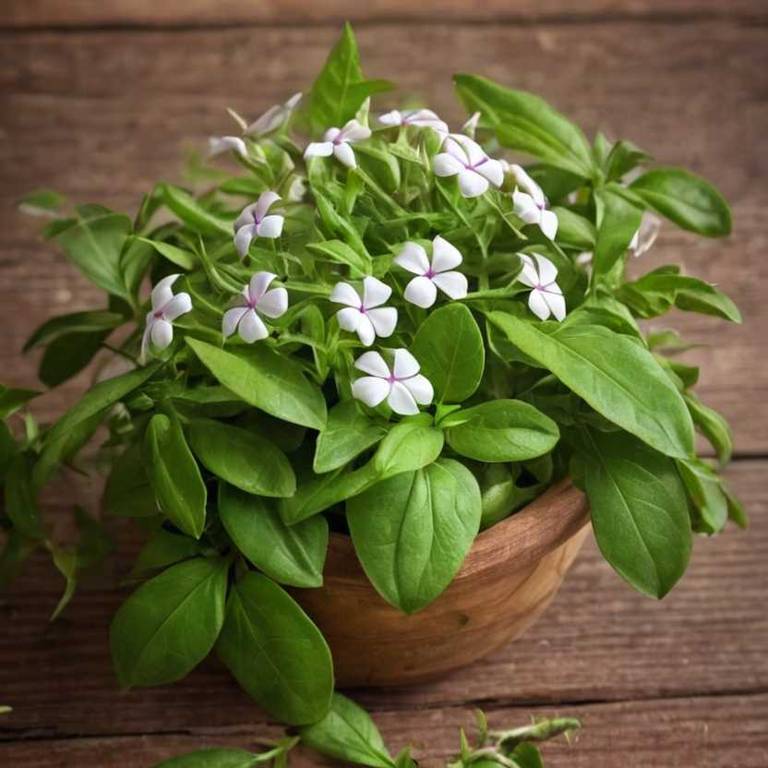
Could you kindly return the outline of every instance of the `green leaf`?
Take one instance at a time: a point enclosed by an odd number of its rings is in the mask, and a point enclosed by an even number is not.
[[[23,196],[18,202],[19,210],[30,215],[37,216],[43,216],[55,213],[65,204],[66,200],[62,195],[54,190],[46,189],[38,189]]]
[[[581,130],[539,97],[524,91],[507,89],[487,79],[471,75],[458,74],[453,78],[459,97],[469,112],[481,111],[481,125],[492,127],[499,142],[503,146],[530,154],[548,164],[588,179],[593,175],[594,163],[590,147]]]
[[[615,333],[603,327],[587,325],[560,326],[550,330],[553,325],[533,324],[499,311],[488,314],[489,320],[499,328],[516,347],[550,371],[561,381],[607,419],[643,440],[651,446],[672,457],[685,457],[692,454],[694,445],[693,424],[682,397],[650,352],[625,335]]]
[[[683,396],[691,414],[695,426],[709,442],[715,450],[721,465],[727,464],[730,460],[733,448],[733,442],[730,428],[724,417],[716,411],[703,404],[697,397],[690,393],[685,393]]]
[[[157,514],[158,510],[154,492],[142,460],[143,446],[140,441],[129,445],[114,461],[105,486],[103,501],[106,512],[117,517],[148,517]]]
[[[514,760],[516,765],[520,768],[544,768],[544,766],[539,749],[533,744],[527,742],[517,745],[511,755]]]
[[[183,532],[196,538],[200,537],[205,526],[207,493],[199,468],[187,444],[180,424],[177,419],[158,413],[153,416],[148,425],[145,438],[145,448],[148,462],[147,471],[160,509],[167,518]]]
[[[225,559],[196,558],[172,566],[137,589],[121,606],[114,617],[110,631],[110,641],[113,661],[119,682],[124,687],[159,685],[173,682],[185,676],[210,653],[222,627],[226,597],[228,565]]]
[[[29,457],[24,454],[18,454],[11,462],[4,484],[4,494],[5,510],[15,529],[28,539],[42,539],[44,535],[34,487],[32,481],[31,461]]]
[[[421,373],[429,379],[435,390],[435,397],[438,402],[462,402],[470,397],[478,387],[484,371],[485,355],[483,339],[479,328],[470,310],[464,304],[452,303],[431,312],[419,328],[414,339],[411,350],[421,366]]]
[[[608,181],[616,181],[622,179],[628,172],[652,159],[650,156],[631,142],[623,140],[620,140],[612,146],[605,160],[604,165],[605,174]]]
[[[443,431],[415,420],[402,422],[393,427],[383,439],[372,461],[379,478],[386,478],[402,472],[411,472],[430,464],[440,455],[444,442]]]
[[[691,532],[685,491],[672,461],[625,433],[585,432],[582,447],[585,471],[585,489],[589,499],[594,533],[602,554],[618,573],[641,593],[660,598],[666,594],[684,573],[688,563],[691,547]]]
[[[263,346],[256,346],[245,351],[231,352],[207,343],[187,337],[186,341],[201,361],[222,384],[247,403],[285,421],[320,430],[324,428],[326,420],[326,405],[322,392],[305,378],[301,369],[295,362]]]
[[[296,587],[320,587],[323,581],[323,569],[328,543],[328,524],[325,517],[317,515],[291,526],[285,524],[276,510],[268,506],[262,499],[242,492],[222,482],[219,487],[219,514],[223,525],[236,547],[253,564],[277,582]]]
[[[319,434],[317,439],[313,467],[315,473],[325,473],[343,466],[380,441],[387,431],[386,426],[371,419],[362,412],[355,401],[345,401],[339,403],[329,411],[326,426]]]
[[[630,189],[656,210],[682,228],[709,237],[725,236],[731,232],[731,213],[728,204],[715,187],[703,179],[683,169],[665,167],[649,171],[638,178],[630,185]]]
[[[593,267],[595,275],[607,275],[617,262],[626,252],[641,223],[643,211],[628,200],[617,185],[609,185],[597,191],[598,209],[600,213],[594,252]]]
[[[562,245],[584,251],[593,251],[597,235],[595,225],[588,219],[564,207],[556,206],[551,209],[557,215],[558,223],[556,240]]]
[[[370,274],[372,269],[372,262],[370,257],[366,252],[356,250],[340,240],[329,240],[321,242],[308,244],[307,249],[311,252],[334,262],[344,264],[351,267],[351,277],[359,277]]]
[[[63,335],[111,331],[125,322],[125,317],[119,313],[97,310],[61,315],[51,318],[38,327],[24,345],[23,352],[28,351],[38,346],[47,344]]]
[[[716,472],[708,464],[696,458],[677,462],[677,466],[695,511],[694,518],[694,530],[712,535],[722,530],[728,520],[728,500],[721,486],[720,480]]]
[[[56,241],[61,245],[68,257],[90,281],[107,292],[128,300],[130,297],[120,269],[120,257],[127,239],[132,230],[131,219],[125,215],[113,213],[101,208],[89,209],[81,206],[81,213],[86,213],[71,226],[55,235]]]
[[[213,420],[196,420],[191,423],[189,430],[190,443],[194,452],[208,470],[218,477],[248,493],[271,497],[285,497],[294,495],[296,487],[296,479],[290,463],[284,453],[268,440],[258,433]]]
[[[164,258],[173,264],[187,271],[194,269],[198,264],[198,260],[194,253],[171,244],[161,241],[157,241],[142,237],[138,237],[135,239],[148,245]]]
[[[241,749],[209,748],[184,754],[156,764],[153,768],[251,768],[261,762],[260,756]]]
[[[150,537],[140,551],[131,571],[131,576],[139,576],[165,568],[179,562],[202,554],[203,549],[200,543],[190,537],[169,532],[162,528],[158,528]]]
[[[447,430],[446,439],[453,450],[462,455],[479,461],[490,462],[522,461],[540,456],[552,450],[558,442],[560,436],[557,424],[532,405],[522,401],[501,399],[487,402],[452,414],[442,424]]]
[[[301,743],[327,756],[346,762],[378,768],[392,768],[394,763],[375,724],[366,711],[349,699],[336,692],[333,696],[330,710],[320,721],[300,730]]]
[[[43,449],[36,466],[34,475],[35,485],[39,487],[46,482],[59,462],[65,458],[71,445],[72,435],[84,426],[90,426],[98,418],[110,407],[147,381],[159,368],[161,364],[157,363],[142,368],[138,368],[116,377],[100,382],[92,387],[74,406],[61,417],[45,436]]]
[[[40,393],[34,390],[15,388],[0,385],[0,420],[3,420],[17,411],[33,398],[37,397]]]
[[[391,84],[386,81],[376,80],[365,80],[360,65],[358,48],[351,26],[347,23],[338,42],[329,55],[323,68],[313,85],[308,98],[309,108],[309,116],[312,132],[318,134],[332,126],[341,127],[349,120],[354,118],[363,101],[372,94],[391,89]]]
[[[90,333],[77,333],[61,335],[51,341],[45,349],[39,366],[38,375],[43,384],[50,388],[56,387],[74,376],[86,367],[99,351],[110,332],[105,331]]]
[[[169,184],[161,184],[158,189],[165,204],[178,218],[196,232],[205,235],[222,235],[233,236],[232,224],[207,211],[197,200],[184,190]]]
[[[325,640],[319,630],[299,606],[285,591],[266,576],[250,572],[232,588],[227,604],[226,619],[217,646],[219,655],[243,688],[269,713],[288,724],[301,725],[315,722],[325,715],[330,705],[334,686],[332,658]]]
[[[479,529],[481,510],[480,490],[472,473],[458,461],[442,459],[421,470],[401,473],[377,483],[347,502],[347,518],[356,553],[371,583],[386,601],[409,614],[426,606],[442,593],[458,571]]]

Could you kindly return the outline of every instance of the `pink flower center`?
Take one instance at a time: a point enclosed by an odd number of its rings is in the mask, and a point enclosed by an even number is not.
[[[153,312],[153,318],[158,319],[162,319],[164,314],[162,309],[160,309]]]
[[[425,278],[431,279],[435,276],[436,272],[434,271],[432,267],[430,267],[424,274]]]
[[[361,314],[366,314],[366,307],[361,303],[358,309]]]

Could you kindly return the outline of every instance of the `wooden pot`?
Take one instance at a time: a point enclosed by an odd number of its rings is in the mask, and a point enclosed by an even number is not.
[[[410,616],[387,604],[371,586],[359,563],[349,536],[331,534],[322,589],[293,590],[296,598],[321,629],[332,650],[337,682],[342,687],[403,685],[431,679],[475,661],[520,636],[539,617],[554,596],[588,533],[588,508],[585,496],[566,479],[518,512],[478,535],[454,581],[432,604]]]

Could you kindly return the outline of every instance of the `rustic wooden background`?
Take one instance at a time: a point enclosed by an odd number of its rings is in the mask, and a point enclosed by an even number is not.
[[[552,766],[661,766],[763,768],[768,764],[768,621],[766,617],[768,464],[768,309],[762,293],[768,286],[766,165],[768,161],[768,7],[760,0],[581,0],[490,0],[486,2],[374,0],[302,3],[297,0],[3,0],[0,13],[0,378],[15,385],[33,384],[36,360],[18,357],[23,340],[47,315],[96,305],[101,297],[14,212],[18,195],[38,186],[52,186],[81,201],[101,201],[132,212],[141,194],[158,177],[178,180],[184,150],[203,147],[208,135],[229,129],[225,106],[251,116],[310,83],[345,17],[355,21],[367,73],[400,81],[406,93],[422,94],[445,118],[461,119],[449,83],[453,71],[478,72],[541,93],[591,131],[600,125],[612,137],[628,137],[665,162],[681,163],[715,180],[734,205],[734,234],[726,241],[703,241],[666,229],[653,258],[676,261],[728,291],[745,311],[742,328],[691,316],[674,317],[677,326],[702,345],[688,356],[704,365],[700,395],[731,418],[736,434],[736,458],[728,475],[750,512],[753,527],[698,542],[692,567],[677,590],[660,605],[631,592],[602,562],[593,543],[586,547],[548,614],[524,639],[446,680],[406,691],[364,692],[358,696],[372,711],[393,749],[409,743],[431,765],[455,751],[458,726],[470,724],[472,707],[482,707],[496,726],[554,712],[582,717],[586,728],[571,748],[563,742],[545,748]],[[42,557],[0,602],[0,702],[15,708],[0,720],[0,764],[7,766],[145,766],[183,750],[214,744],[248,746],[256,736],[277,731],[215,663],[208,663],[179,685],[120,694],[111,673],[107,644],[108,619],[119,601],[120,560],[113,578],[83,590],[60,622],[47,623],[62,584]],[[85,386],[83,377],[40,402],[39,415],[52,417]]]

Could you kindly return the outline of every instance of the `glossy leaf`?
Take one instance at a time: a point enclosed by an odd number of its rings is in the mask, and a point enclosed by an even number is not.
[[[233,235],[232,224],[207,211],[197,200],[184,190],[169,184],[162,184],[159,188],[162,199],[169,209],[183,222],[189,226],[195,231],[205,235],[226,235],[230,237]]]
[[[363,414],[355,401],[344,401],[336,405],[329,411],[326,426],[318,435],[313,466],[315,473],[325,473],[343,466],[380,441],[387,431],[383,423],[378,422]]]
[[[74,334],[83,334],[110,331],[125,322],[125,317],[119,313],[99,310],[93,310],[61,315],[51,318],[39,326],[28,339],[23,348],[25,352],[39,346],[47,344],[63,335]]]
[[[409,472],[422,468],[437,459],[443,448],[444,436],[442,431],[419,421],[404,421],[392,428],[381,442],[372,462],[379,477],[384,478],[403,472]]]
[[[214,748],[208,748],[178,756],[154,765],[154,768],[250,768],[262,762],[259,755],[240,749]]]
[[[696,427],[709,442],[715,450],[721,465],[727,464],[730,460],[733,449],[733,442],[731,430],[726,420],[721,414],[705,405],[694,395],[687,393],[684,398]]]
[[[190,537],[169,532],[163,528],[159,528],[151,535],[138,554],[131,571],[131,576],[141,576],[202,554],[204,549],[201,544]]]
[[[678,468],[694,510],[693,520],[695,531],[713,534],[722,530],[728,520],[728,500],[722,488],[717,473],[707,464],[699,459],[690,459],[678,462]]]
[[[600,215],[594,250],[593,263],[594,275],[606,275],[626,252],[641,223],[643,211],[627,199],[621,192],[621,188],[615,185],[608,185],[597,192]]]
[[[7,387],[0,384],[0,419],[5,419],[17,411],[40,394],[38,391],[26,389]]]
[[[142,459],[144,448],[143,443],[137,442],[127,446],[124,450],[114,461],[105,486],[103,501],[106,512],[117,517],[148,517],[158,513],[157,502]]]
[[[308,250],[322,258],[349,266],[351,270],[351,277],[358,277],[370,274],[372,267],[371,257],[365,252],[356,250],[340,240],[328,240],[322,242],[312,243],[307,246]]]
[[[11,461],[4,484],[4,496],[5,512],[16,530],[28,539],[42,539],[44,535],[34,487],[32,482],[31,463],[30,457],[24,454],[19,454]]]

